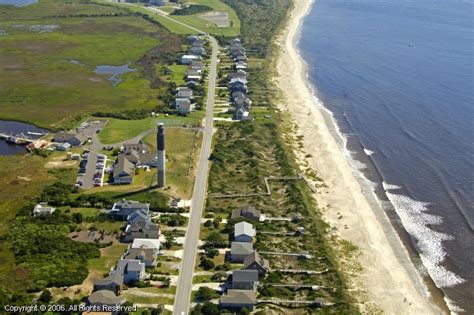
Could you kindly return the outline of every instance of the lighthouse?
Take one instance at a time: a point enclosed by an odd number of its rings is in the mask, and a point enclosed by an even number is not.
[[[162,123],[158,123],[157,128],[157,177],[158,187],[161,187],[160,188],[165,186],[165,167],[166,163],[165,150],[165,143],[164,124]]]

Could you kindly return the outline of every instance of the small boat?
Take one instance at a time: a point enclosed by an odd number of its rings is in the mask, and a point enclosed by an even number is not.
[[[27,134],[30,135],[42,136],[46,134],[45,133],[33,132],[28,131]]]

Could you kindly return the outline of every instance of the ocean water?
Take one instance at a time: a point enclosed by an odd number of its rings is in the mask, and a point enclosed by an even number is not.
[[[307,64],[310,78],[315,88],[317,96],[332,113],[354,157],[365,164],[364,175],[373,182],[377,195],[387,204],[386,211],[390,213],[409,235],[408,242],[419,254],[422,271],[427,271],[436,286],[442,290],[451,309],[460,313],[474,314],[474,27],[474,6],[472,1],[448,0],[317,0],[303,24],[299,47]]]

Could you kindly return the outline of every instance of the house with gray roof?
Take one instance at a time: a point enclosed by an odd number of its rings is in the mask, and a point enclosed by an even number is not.
[[[176,98],[185,98],[189,99],[193,97],[193,90],[187,87],[178,87],[177,90]]]
[[[202,78],[201,72],[200,70],[192,69],[191,68],[187,70],[186,75],[186,80],[188,81],[193,80],[200,81]]]
[[[252,242],[254,237],[256,234],[256,232],[252,224],[242,221],[243,222],[236,223],[234,226],[234,238],[236,242]]]
[[[242,108],[246,111],[248,111],[250,107],[251,102],[249,98],[245,96],[239,96],[234,98],[233,97],[234,106],[237,108]]]
[[[260,256],[256,250],[252,252],[252,253],[245,257],[244,262],[243,260],[244,265],[244,269],[249,270],[256,270],[258,273],[260,277],[261,277],[265,276],[267,272],[270,268],[268,260],[264,259]]]
[[[146,275],[145,270],[145,265],[142,261],[135,259],[120,259],[117,264],[115,269],[111,274],[119,274],[123,275],[124,283],[127,284],[136,282],[140,281],[144,279]]]
[[[231,285],[232,289],[245,290],[256,290],[258,281],[259,279],[259,275],[257,270],[233,270],[232,273],[232,280]]]
[[[189,51],[190,54],[198,55],[199,56],[206,55],[206,51],[204,47],[200,46],[194,46],[190,48]]]
[[[253,244],[249,242],[239,242],[233,241],[232,243],[231,241],[230,261],[234,263],[241,263],[244,261],[245,257],[252,253],[253,249]]]
[[[229,83],[229,88],[231,92],[240,92],[247,93],[248,89],[246,83],[239,79],[238,79]]]
[[[113,183],[117,185],[126,184],[130,184],[133,182],[133,178],[135,174],[135,168],[134,164],[127,159],[124,154],[119,154],[116,162],[113,167],[113,171],[112,173],[113,179]]]
[[[143,203],[136,201],[127,200],[123,200],[115,203],[109,213],[112,216],[116,219],[121,220],[125,220],[132,214],[137,211],[142,212],[148,214],[149,210],[149,203]]]
[[[241,290],[229,289],[226,295],[221,296],[219,302],[220,308],[237,309],[246,308],[252,311],[256,303],[256,292],[252,290]]]
[[[68,143],[73,146],[79,146],[86,142],[89,139],[83,135],[79,133],[79,134],[71,132],[60,131],[56,133],[55,134],[53,140],[54,142],[61,143]]]
[[[192,61],[189,65],[189,68],[192,69],[201,71],[203,67],[203,62],[199,60],[194,60],[196,61]]]
[[[156,266],[157,260],[157,254],[155,250],[150,248],[129,248],[127,252],[124,256],[123,259],[135,260],[139,260],[145,264],[145,267]]]
[[[87,302],[86,304],[91,306],[100,307],[98,308],[105,306],[109,307],[113,306],[117,306],[121,305],[125,303],[125,299],[117,296],[114,292],[107,290],[98,290],[100,291],[95,291],[87,298]]]
[[[260,221],[262,217],[261,212],[254,207],[256,206],[251,205],[247,205],[243,207],[238,209],[234,209],[232,212],[231,217],[233,219],[237,219],[241,217],[246,218],[251,220]]]
[[[230,73],[228,77],[230,81],[234,79],[240,79],[247,80],[247,73],[243,70],[237,70],[236,72]]]
[[[144,238],[159,239],[159,226],[153,223],[148,215],[145,211],[137,211],[128,216],[127,221],[128,221],[125,230],[123,237],[123,242],[132,242],[136,238]]]
[[[175,101],[175,107],[177,111],[181,114],[188,114],[191,112],[192,106],[191,102],[189,98],[176,98]]]
[[[123,275],[119,274],[112,274],[107,277],[103,279],[97,280],[94,281],[93,286],[93,291],[97,291],[106,290],[111,291],[117,295],[119,295],[122,289],[123,284],[124,280]]]
[[[140,143],[126,143],[122,145],[121,150],[122,153],[127,154],[133,152],[151,153],[149,146],[143,143],[139,142]]]

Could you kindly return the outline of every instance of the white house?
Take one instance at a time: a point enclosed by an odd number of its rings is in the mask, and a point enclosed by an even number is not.
[[[238,223],[234,225],[234,235],[235,241],[240,242],[251,242],[253,241],[253,237],[257,234],[255,230],[251,224],[243,221]]]
[[[131,248],[144,249],[153,249],[157,254],[159,251],[160,247],[160,243],[159,239],[149,239],[139,238],[135,238],[133,241]]]
[[[48,207],[46,203],[40,203],[35,206],[32,213],[34,217],[40,216],[43,215],[50,215],[57,209],[49,206]]]
[[[201,57],[200,57],[196,55],[183,55],[181,58],[181,64],[185,64],[187,65],[191,63],[193,61],[201,60]]]

